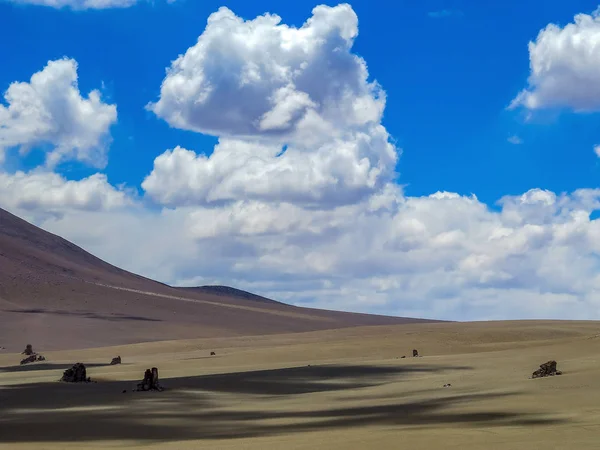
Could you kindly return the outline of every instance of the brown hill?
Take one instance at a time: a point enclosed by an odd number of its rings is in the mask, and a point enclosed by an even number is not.
[[[99,259],[77,246],[0,209],[0,345],[10,350],[17,350],[29,343],[42,350],[83,348],[162,340],[300,332],[370,325],[388,325],[421,321],[416,319],[347,313],[295,307],[226,286],[206,286],[198,288],[174,288],[120,269]]]

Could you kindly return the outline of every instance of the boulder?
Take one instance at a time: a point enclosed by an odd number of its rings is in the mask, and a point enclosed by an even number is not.
[[[110,365],[114,365],[121,364],[121,358],[122,357],[118,356],[114,358],[112,358]]]
[[[163,387],[160,385],[158,377],[158,370],[155,366],[151,369],[146,369],[145,371],[143,380],[137,384],[135,391],[149,391],[153,390],[158,391],[163,391]]]
[[[31,344],[27,344],[25,350],[20,354],[29,355],[27,356],[33,355],[36,353],[34,352]]]
[[[91,380],[87,376],[85,365],[81,363],[77,363],[70,368],[64,371],[61,381],[66,382],[76,383],[81,382],[90,382]]]
[[[413,352],[413,357],[418,357],[419,355],[418,350],[414,349]]]
[[[557,370],[557,361],[552,360],[540,365],[539,369],[534,372],[533,373],[531,378],[536,378],[552,376],[558,375],[562,375],[562,372]]]
[[[211,352],[210,355],[212,356],[216,356],[216,353],[215,352]]]

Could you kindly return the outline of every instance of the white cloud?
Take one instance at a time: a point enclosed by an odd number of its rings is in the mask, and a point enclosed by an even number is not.
[[[299,29],[282,24],[280,16],[267,14],[246,22],[224,6],[209,16],[206,27],[196,44],[173,62],[162,84],[160,100],[147,106],[174,127],[222,136],[273,138],[283,140],[325,137],[379,124],[385,104],[385,94],[376,83],[368,81],[368,73],[365,61],[351,52],[353,43],[358,34],[358,19],[349,4],[344,4],[334,7],[321,5],[314,8],[312,17]]]
[[[7,149],[18,147],[23,154],[36,146],[51,146],[46,161],[48,166],[52,167],[65,160],[77,160],[96,167],[105,167],[107,147],[110,142],[109,127],[116,122],[117,114],[116,106],[103,103],[97,90],[91,91],[86,99],[82,97],[77,84],[77,62],[71,59],[63,59],[49,62],[43,70],[32,75],[30,82],[13,82],[8,88],[4,95],[7,106],[0,105],[0,154],[4,154]]]
[[[347,141],[335,139],[307,152],[300,147],[289,145],[280,156],[281,146],[265,143],[227,139],[221,139],[209,158],[179,147],[156,158],[153,171],[142,183],[144,190],[159,203],[170,206],[202,204],[223,201],[233,201],[242,198],[271,201],[289,201],[294,203],[327,207],[331,205],[353,203],[378,189],[393,175],[396,157],[395,148],[387,142],[388,136],[383,126],[369,134],[357,134]]]
[[[523,144],[523,140],[518,136],[516,135],[512,135],[514,136],[511,136],[506,140],[510,143],[514,145],[519,145]]]
[[[596,155],[596,156],[600,157],[600,145],[596,145],[595,147],[594,145],[594,152]]]
[[[0,172],[0,204],[3,208],[55,215],[69,210],[78,209],[94,211],[106,211],[132,205],[132,197],[130,192],[115,188],[109,184],[106,176],[98,173],[78,181],[66,179],[55,173],[36,170],[28,173],[18,172],[11,174]]]
[[[600,107],[600,45],[600,13],[596,11],[590,15],[586,14],[575,15],[574,22],[562,27],[551,23],[539,33],[535,42],[529,42],[529,49],[531,73],[529,79],[529,87],[521,92],[513,101],[510,107],[523,106],[531,110],[554,107],[566,107],[578,111],[597,111]]]
[[[156,200],[169,206],[201,204],[218,201],[232,201],[240,197],[270,201],[290,201],[324,207],[354,202],[378,189],[394,177],[399,152],[381,123],[386,95],[377,83],[368,81],[366,61],[350,52],[358,32],[358,19],[349,4],[334,7],[316,6],[311,17],[300,29],[284,25],[278,16],[266,14],[246,22],[224,6],[209,17],[207,25],[198,42],[172,64],[162,84],[160,99],[148,107],[172,126],[221,136],[220,143],[209,158],[178,147],[155,159],[154,170],[143,183],[144,189]]]
[[[76,10],[98,9],[119,8],[127,8],[139,3],[140,0],[8,0],[16,4],[31,5],[46,6],[58,9],[67,7]],[[167,0],[167,3],[172,3],[177,0]]]
[[[370,312],[455,319],[546,318],[600,318],[600,221],[590,219],[591,212],[600,209],[600,190],[580,190],[566,195],[538,189],[500,199],[497,212],[475,198],[442,191],[424,197],[408,197],[394,181],[397,154],[381,121],[386,98],[380,88],[367,82],[366,63],[349,52],[357,31],[357,17],[347,4],[335,8],[317,7],[305,25],[298,29],[281,25],[278,16],[264,16],[245,22],[224,8],[210,17],[208,26],[196,45],[174,63],[163,84],[160,101],[150,107],[173,126],[220,135],[219,143],[209,157],[178,147],[159,156],[142,186],[148,196],[169,208],[144,208],[131,194],[111,187],[101,174],[74,183],[47,172],[0,176],[0,203],[119,266],[173,284],[224,283],[297,304]]]
[[[502,199],[500,212],[492,211],[475,198],[449,193],[438,193],[424,197],[404,197],[396,185],[388,185],[378,193],[357,203],[326,210],[307,209],[293,204],[243,200],[215,207],[184,207],[158,212],[136,210],[102,214],[74,210],[63,217],[46,219],[39,222],[52,231],[61,233],[112,262],[164,281],[179,284],[225,283],[298,304],[353,310],[457,319],[522,318],[540,317],[559,318],[592,318],[600,316],[600,222],[589,219],[590,212],[600,208],[600,190],[580,190],[569,195],[537,190]],[[148,241],[158,243],[152,250],[152,257],[142,257]]]

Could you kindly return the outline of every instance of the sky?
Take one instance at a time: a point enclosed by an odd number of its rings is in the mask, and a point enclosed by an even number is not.
[[[600,44],[599,0],[482,2],[473,0],[359,0],[349,3],[299,1],[85,0],[0,0],[0,206],[120,267],[176,286],[226,284],[297,305],[350,311],[458,320],[551,318],[600,319]]]

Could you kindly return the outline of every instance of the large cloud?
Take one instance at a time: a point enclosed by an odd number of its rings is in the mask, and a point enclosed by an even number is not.
[[[312,17],[300,30],[280,25],[277,16],[264,16],[246,23],[225,8],[214,14],[198,43],[174,64],[163,84],[160,101],[150,107],[176,127],[220,134],[219,143],[209,157],[178,147],[159,156],[142,186],[149,196],[170,208],[146,209],[98,175],[72,188],[79,194],[85,185],[102,194],[99,202],[66,195],[65,179],[55,180],[56,190],[48,189],[51,177],[31,192],[50,192],[38,202],[15,201],[11,209],[119,266],[173,284],[225,283],[300,305],[369,312],[456,319],[551,318],[600,318],[600,222],[589,218],[600,206],[600,190],[579,190],[566,195],[538,189],[500,199],[497,211],[473,197],[443,192],[421,197],[407,197],[393,180],[397,152],[380,122],[385,100],[380,88],[368,83],[365,63],[349,52],[357,32],[356,17],[348,5],[333,8],[317,7]],[[298,84],[299,77],[309,66],[323,81]],[[39,215],[53,204],[72,205],[53,215]],[[2,199],[17,198],[29,183],[21,183]]]
[[[315,122],[320,123],[324,134],[380,122],[386,97],[377,84],[368,82],[368,74],[365,60],[351,53],[353,42],[358,34],[358,19],[350,5],[344,4],[336,7],[318,6],[314,8],[312,17],[299,29],[283,25],[279,16],[268,14],[246,22],[224,6],[208,18],[207,25],[196,44],[173,62],[162,84],[160,99],[148,107],[174,127],[222,136],[290,136],[306,127],[314,132]]]
[[[393,174],[396,156],[393,146],[387,142],[387,132],[382,127],[370,134],[360,134],[349,140],[336,139],[308,152],[290,144],[281,155],[281,146],[265,143],[222,139],[209,158],[179,147],[156,158],[153,171],[141,185],[149,195],[162,204],[172,206],[201,204],[247,198],[270,201],[291,201],[295,203],[326,207],[338,204],[352,203],[380,188]]]
[[[405,197],[396,185],[388,185],[377,194],[358,203],[327,210],[308,209],[292,204],[243,200],[213,208],[198,207],[150,212],[125,211],[103,215],[81,211],[39,222],[48,229],[63,234],[108,260],[167,282],[178,284],[227,283],[298,304],[351,310],[457,319],[521,318],[539,317],[560,318],[591,318],[600,316],[600,223],[590,219],[590,212],[600,207],[600,190],[580,190],[569,195],[537,190],[500,200],[501,211],[493,211],[475,198],[442,192],[423,197]],[[148,242],[154,242],[151,257],[143,254]],[[130,254],[140,255],[132,261]]]
[[[103,103],[97,90],[91,91],[86,99],[82,97],[77,84],[77,62],[71,59],[62,59],[48,62],[44,69],[32,75],[30,82],[13,82],[4,94],[7,106],[0,105],[0,156],[9,148],[19,148],[21,152],[26,152],[35,147],[48,147],[47,164],[51,167],[65,160],[77,160],[96,167],[104,167],[107,162],[107,147],[110,142],[109,127],[117,121],[117,106]]]
[[[46,6],[58,9],[61,8],[68,7],[77,10],[97,9],[120,8],[124,8],[132,6],[141,1],[139,0],[7,0],[17,4],[24,4]],[[168,3],[172,3],[177,0],[167,0]]]
[[[600,9],[590,15],[586,14],[575,15],[574,22],[562,27],[551,23],[539,33],[535,42],[529,43],[531,73],[529,79],[529,87],[521,92],[512,102],[511,107],[523,106],[532,110],[551,107],[565,107],[580,111],[600,110],[600,45]]]
[[[247,197],[262,200],[287,201],[324,206],[353,202],[376,190],[393,178],[399,152],[390,141],[388,133],[381,123],[386,95],[377,83],[368,81],[366,61],[350,52],[358,32],[358,19],[349,4],[334,7],[316,6],[311,17],[300,29],[283,25],[277,15],[265,15],[246,22],[224,7],[209,17],[207,26],[194,46],[172,63],[162,84],[160,100],[148,107],[174,127],[218,135],[222,139],[209,158],[178,147],[156,159],[153,171],[142,185],[155,200],[170,206],[199,204]]]

